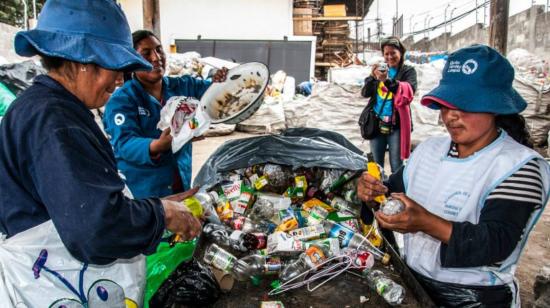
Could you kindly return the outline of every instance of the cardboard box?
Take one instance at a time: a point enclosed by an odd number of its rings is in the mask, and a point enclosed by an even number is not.
[[[312,20],[311,21],[312,15],[312,8],[295,8],[293,11],[293,29],[294,35],[305,35],[309,36],[313,35]]]
[[[346,17],[346,8],[345,4],[334,4],[330,5],[324,5],[323,8],[324,16],[327,17]]]

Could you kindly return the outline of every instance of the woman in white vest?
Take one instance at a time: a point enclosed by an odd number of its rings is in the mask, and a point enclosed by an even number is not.
[[[166,228],[181,235],[183,239],[193,238],[201,229],[200,222],[178,203],[156,198],[137,200],[124,195],[125,186],[117,171],[115,158],[111,146],[96,123],[90,109],[104,106],[124,71],[151,70],[152,66],[134,50],[129,27],[123,12],[114,0],[47,0],[34,30],[18,32],[15,38],[15,51],[22,56],[39,56],[48,73],[35,78],[33,84],[12,103],[0,125],[0,289],[0,307],[141,307],[145,283],[145,254],[154,253]]]
[[[483,45],[473,45],[450,54],[439,85],[422,98],[422,104],[434,109],[439,109],[449,136],[430,138],[419,145],[414,151],[406,166],[383,183],[366,174],[361,177],[358,189],[359,196],[365,201],[371,201],[377,195],[388,193],[404,202],[405,210],[397,215],[387,216],[380,212],[374,214],[382,227],[404,234],[404,259],[438,306],[486,307],[519,306],[518,286],[514,278],[515,268],[530,232],[546,205],[550,189],[550,166],[531,146],[524,119],[518,114],[526,108],[526,102],[512,87],[515,72],[509,62],[495,50]]]

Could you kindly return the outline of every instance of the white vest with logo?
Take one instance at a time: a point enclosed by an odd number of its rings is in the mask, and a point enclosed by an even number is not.
[[[469,222],[477,225],[486,199],[490,192],[529,161],[536,158],[540,168],[544,187],[543,192],[543,207],[534,211],[528,221],[524,234],[511,254],[497,267],[486,266],[462,268],[446,268],[441,266],[440,257],[440,241],[422,232],[404,234],[404,253],[407,264],[418,273],[439,281],[459,284],[484,286],[512,284],[516,265],[529,233],[540,216],[548,199],[550,183],[550,168],[548,163],[536,152],[519,144],[503,131],[495,141],[478,152],[464,159],[448,157],[451,141],[449,137],[438,137],[429,139],[416,148],[404,171],[404,182],[407,195],[430,212],[452,222]]]

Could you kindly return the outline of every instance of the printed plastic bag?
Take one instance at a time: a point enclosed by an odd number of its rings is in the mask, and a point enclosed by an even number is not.
[[[180,148],[193,138],[201,135],[208,130],[211,121],[207,114],[199,108],[199,101],[191,97],[179,96],[174,96],[169,99],[164,107],[161,109],[160,120],[157,126],[158,129],[163,130],[170,128],[173,139],[172,142],[172,149],[173,153],[179,152]]]
[[[196,246],[196,240],[192,241],[177,243],[173,247],[169,247],[169,243],[164,241],[159,244],[155,253],[147,257],[146,262],[147,266],[146,279],[146,288],[144,298],[144,307],[147,308],[151,299],[160,287],[174,271],[181,264],[185,261],[191,259]]]
[[[173,273],[164,282],[149,302],[149,307],[164,307],[168,308],[174,306],[174,304],[195,307],[203,307],[208,306],[217,301],[221,293],[220,287],[213,274],[208,267],[200,264],[195,258],[186,262],[181,263]]]

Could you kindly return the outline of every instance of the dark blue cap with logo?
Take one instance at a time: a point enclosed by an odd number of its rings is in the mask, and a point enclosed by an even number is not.
[[[507,59],[494,49],[484,45],[473,45],[458,50],[449,55],[447,62],[443,70],[442,78],[438,86],[423,97],[420,103],[433,109],[439,109],[441,105],[468,112],[502,114],[512,114],[519,113],[525,109],[527,105],[526,101],[522,98],[512,86],[514,78],[514,69]]]
[[[39,54],[54,57],[58,57],[80,63],[94,63],[106,69],[121,71],[144,70],[151,70],[152,66],[134,50],[129,26],[125,16],[121,9],[114,0],[47,0],[39,17],[36,29],[18,32],[14,42],[16,53],[22,56],[33,56]]]

